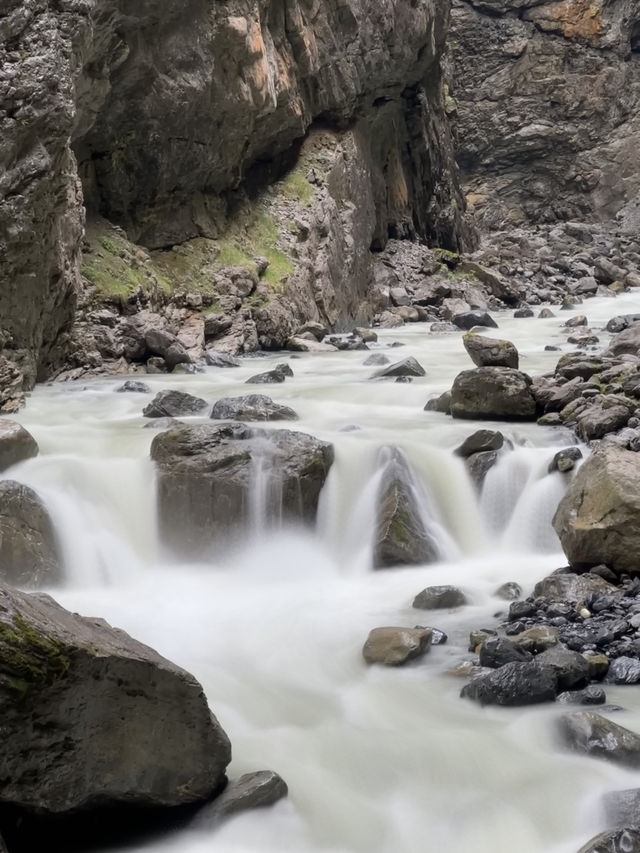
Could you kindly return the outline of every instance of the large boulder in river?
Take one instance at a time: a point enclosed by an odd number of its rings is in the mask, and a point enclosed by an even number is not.
[[[35,491],[17,482],[8,480],[0,482],[0,575],[2,580],[16,586],[35,587],[60,581],[62,572],[60,556],[54,528],[48,512]]]
[[[506,367],[518,369],[519,363],[519,356],[516,348],[510,341],[485,337],[478,334],[468,333],[463,336],[463,343],[466,350],[474,364],[479,367],[491,366]]]
[[[34,438],[24,427],[12,420],[0,418],[0,472],[24,460],[34,457],[38,454],[38,446]]]
[[[294,410],[287,406],[276,403],[268,396],[259,394],[253,394],[237,397],[230,397],[222,398],[214,404],[210,415],[211,419],[225,420],[258,421],[297,420],[298,416]]]
[[[425,370],[414,357],[409,357],[401,361],[392,364],[376,372],[372,378],[399,377],[420,377],[425,375]]]
[[[616,572],[640,573],[640,455],[617,446],[607,446],[598,450],[583,463],[560,503],[553,519],[553,524],[570,563],[577,567],[593,566],[604,563]]]
[[[207,799],[222,787],[230,757],[229,739],[209,710],[200,684],[189,674],[101,619],[86,619],[65,610],[47,596],[26,594],[0,586],[0,708],[3,730],[3,745],[0,757],[0,803],[27,811],[60,815],[74,811],[115,806],[175,806]]]
[[[153,418],[191,416],[202,415],[208,404],[204,399],[196,397],[188,393],[175,390],[161,390],[143,410],[143,417]]]
[[[183,555],[200,556],[210,553],[213,547],[247,531],[250,525],[285,521],[311,523],[315,521],[320,493],[333,461],[333,446],[306,434],[286,430],[262,431],[237,422],[222,425],[210,424],[176,427],[155,437],[151,447],[151,457],[157,463],[160,530],[166,544]]]
[[[389,456],[383,475],[378,496],[373,563],[375,569],[386,568],[394,566],[413,565],[432,562],[439,558],[439,550],[435,541],[429,533],[419,506],[416,486],[413,474],[404,456],[396,448],[384,450]]]
[[[640,736],[634,732],[619,725],[592,711],[580,711],[561,717],[558,722],[560,735],[564,744],[573,751],[595,757],[604,758],[614,763],[635,769],[640,769]]]
[[[455,378],[451,393],[451,413],[453,417],[460,418],[514,420],[533,420],[536,416],[536,404],[531,387],[532,383],[529,376],[513,368],[501,367],[482,367],[463,371]]]

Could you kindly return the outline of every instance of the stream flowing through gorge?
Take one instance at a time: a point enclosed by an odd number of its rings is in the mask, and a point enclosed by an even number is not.
[[[265,392],[299,412],[299,422],[275,425],[300,430],[335,444],[336,460],[323,492],[316,531],[266,528],[263,474],[257,465],[252,527],[234,550],[209,563],[183,564],[163,553],[158,540],[150,443],[157,432],[141,414],[149,394],[114,393],[123,377],[38,387],[17,419],[37,438],[41,454],[2,475],[34,487],[49,507],[62,545],[67,573],[66,586],[50,591],[66,608],[108,620],[193,673],[203,683],[210,705],[234,744],[229,776],[266,768],[279,772],[289,785],[289,797],[271,808],[240,814],[214,830],[195,827],[122,849],[151,853],[549,853],[572,853],[604,827],[599,798],[606,791],[638,786],[631,771],[563,752],[554,740],[553,720],[563,709],[552,705],[513,709],[483,708],[458,696],[464,681],[446,672],[467,655],[469,629],[495,626],[494,615],[509,607],[493,593],[505,581],[518,581],[527,596],[537,580],[566,562],[550,522],[567,481],[546,468],[557,449],[573,442],[569,431],[532,424],[464,421],[422,410],[428,398],[449,388],[457,372],[472,366],[458,334],[430,335],[423,323],[380,332],[377,346],[393,360],[415,355],[428,374],[410,383],[368,380],[376,368],[363,366],[364,351],[298,355],[289,359],[295,376]],[[371,571],[374,500],[387,446],[400,447],[413,467],[416,488],[443,558],[437,565]],[[414,665],[398,669],[365,665],[360,651],[370,629],[379,626],[428,624],[446,631],[450,639]],[[522,370],[534,376],[553,369],[560,353],[543,351],[546,343],[571,351],[562,325],[571,314],[560,311],[555,319],[516,319],[498,312],[496,336],[512,340],[519,350]],[[243,382],[254,373],[290,358],[282,353],[247,359],[236,369],[209,368],[196,376],[144,376],[154,392],[170,387],[214,400],[255,391]],[[482,426],[501,429],[515,447],[503,450],[479,501],[462,461],[451,452],[464,438]],[[419,590],[438,583],[460,586],[471,603],[457,611],[416,611],[410,605]],[[634,293],[611,299],[594,299],[581,306],[595,329],[614,315],[636,310]],[[636,689],[611,687],[607,698],[624,706],[615,721],[640,730],[640,698]]]

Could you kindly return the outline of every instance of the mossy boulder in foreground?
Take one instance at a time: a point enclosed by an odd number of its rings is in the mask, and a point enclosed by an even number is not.
[[[0,585],[0,713],[3,729],[3,747],[0,756],[0,806],[12,806],[27,814],[56,815],[111,806],[161,807],[182,805],[207,799],[222,787],[230,757],[230,742],[210,710],[200,685],[191,675],[101,619],[87,619],[66,611],[48,596],[23,593]]]

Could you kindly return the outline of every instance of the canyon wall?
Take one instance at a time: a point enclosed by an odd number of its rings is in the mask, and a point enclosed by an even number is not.
[[[621,225],[638,230],[640,216],[636,216],[640,192],[640,5],[637,0],[453,0],[450,39],[450,110],[455,112],[458,141],[458,159],[466,192],[479,226],[488,229],[523,223],[549,222],[558,219],[607,219],[620,214]]]
[[[350,134],[346,149],[357,150],[357,199],[347,199],[355,221],[346,248],[359,255],[383,246],[388,236],[427,239],[452,249],[473,242],[472,230],[465,224],[444,102],[440,63],[448,28],[449,4],[433,0],[233,0],[213,3],[203,0],[172,4],[157,0],[5,0],[0,12],[0,404],[8,411],[18,404],[21,392],[52,373],[67,356],[77,296],[82,290],[81,255],[85,210],[125,228],[129,239],[149,249],[165,249],[193,238],[220,238],[260,193],[297,164],[301,144],[311,129],[328,129],[329,155],[341,157],[343,134]],[[348,322],[351,299],[342,289],[351,285],[337,272],[344,247],[324,252],[338,261],[324,264],[324,286],[335,292],[334,322]],[[367,258],[360,262],[356,290],[364,297],[372,275]]]

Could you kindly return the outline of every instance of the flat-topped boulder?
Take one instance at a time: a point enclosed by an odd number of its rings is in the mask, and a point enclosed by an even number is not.
[[[33,813],[63,815],[70,812],[115,806],[176,806],[208,799],[222,787],[231,755],[229,740],[208,707],[201,685],[187,672],[103,620],[85,618],[67,611],[46,595],[31,595],[0,586],[0,705],[4,737],[0,765],[0,803]]]
[[[616,572],[640,573],[640,488],[640,456],[636,453],[614,446],[607,446],[599,449],[582,464],[559,505],[553,520],[553,524],[569,562],[577,567],[587,567],[604,563]]]
[[[252,525],[288,522],[310,524],[315,522],[319,497],[333,460],[333,446],[304,433],[283,430],[265,431],[239,423],[219,424],[208,423],[195,426],[179,426],[156,436],[151,447],[151,456],[157,466],[160,531],[165,544],[181,555],[196,557],[208,555],[218,546],[247,533]]]
[[[298,420],[298,416],[293,409],[285,405],[276,403],[269,396],[258,394],[222,398],[214,403],[210,418],[220,420],[259,421]]]
[[[536,403],[532,391],[532,382],[529,376],[515,369],[506,367],[480,367],[475,369],[463,371],[455,378],[451,392],[451,413],[453,417],[460,418],[514,420],[534,420],[536,416]]]

